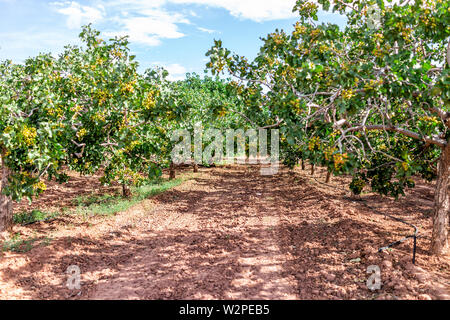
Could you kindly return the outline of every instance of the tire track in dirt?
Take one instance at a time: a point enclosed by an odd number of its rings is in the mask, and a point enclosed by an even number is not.
[[[273,180],[260,177],[255,168],[244,168],[240,167],[225,171],[218,170],[157,197],[157,211],[164,220],[157,221],[152,218],[142,225],[154,225],[148,230],[142,230],[142,241],[152,243],[151,247],[143,250],[134,256],[114,275],[98,284],[91,298],[96,299],[297,299],[295,279],[282,270],[287,257],[279,248],[276,231],[280,221],[278,213],[264,198],[270,198]]]

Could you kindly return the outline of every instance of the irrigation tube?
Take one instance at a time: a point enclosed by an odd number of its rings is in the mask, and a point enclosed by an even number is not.
[[[22,224],[20,225],[25,226],[26,226],[42,222],[47,222],[52,221],[56,219],[56,217],[50,217],[40,220],[30,222]]]
[[[394,220],[402,223],[414,228],[414,234],[410,235],[407,236],[386,246],[379,249],[378,252],[381,252],[395,246],[400,244],[411,238],[413,238],[413,250],[412,263],[415,264],[416,256],[417,241],[418,233],[418,227],[401,219],[384,213],[379,212],[378,210],[368,205],[365,200],[362,200],[364,205],[375,212],[386,216]]]
[[[395,246],[400,244],[411,238],[413,238],[413,250],[412,263],[415,264],[416,256],[417,241],[418,233],[418,227],[401,219],[381,212],[367,204],[366,200],[362,199],[358,201],[360,201],[368,208],[377,213],[378,214],[386,216],[394,220],[402,223],[414,228],[414,234],[404,237],[404,238],[389,244],[386,246],[379,249],[378,252],[381,252]],[[340,189],[343,190],[343,189],[324,183],[318,180],[313,177],[314,180],[319,183],[336,189]],[[355,200],[350,200],[353,201]]]

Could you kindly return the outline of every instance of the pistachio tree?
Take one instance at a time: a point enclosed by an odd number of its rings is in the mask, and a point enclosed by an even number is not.
[[[218,40],[207,54],[211,58],[207,66],[215,72],[228,72],[240,81],[238,90],[255,105],[265,106],[269,111],[273,122],[280,125],[290,153],[308,159],[313,163],[326,165],[333,174],[349,173],[354,177],[350,187],[357,194],[367,185],[377,192],[396,197],[404,193],[405,189],[414,186],[413,175],[420,175],[429,180],[436,178],[436,186],[433,219],[433,233],[430,251],[438,255],[448,251],[450,152],[450,101],[449,78],[450,54],[450,10],[448,1],[394,1],[324,0],[312,1],[298,0],[294,9],[300,16],[291,34],[279,29],[265,37],[257,58],[251,61],[224,48]],[[346,15],[347,24],[343,29],[334,24],[317,23],[319,9]]]
[[[55,108],[54,104],[57,99],[55,92],[60,74],[57,70],[57,61],[49,55],[40,55],[34,58],[27,59],[23,65],[16,65],[9,61],[3,62],[0,66],[0,146],[1,168],[0,221],[0,232],[8,229],[12,223],[12,200],[19,200],[25,196],[30,198],[45,191],[44,175],[52,176],[64,181],[64,175],[59,174],[58,168],[66,158],[67,152],[67,140],[65,136],[65,124],[61,119],[64,109]]]
[[[129,186],[139,184],[154,176],[158,169],[151,162],[160,151],[152,133],[155,123],[167,106],[158,102],[161,87],[156,83],[137,73],[138,64],[129,53],[127,38],[117,38],[106,41],[100,38],[100,33],[86,25],[80,35],[83,46],[68,46],[58,59],[49,54],[42,54],[34,58],[27,59],[23,65],[14,65],[9,60],[0,65],[0,146],[2,163],[0,221],[0,232],[8,229],[12,222],[12,202],[21,200],[25,196],[31,199],[46,190],[45,179],[54,179],[63,182],[68,178],[63,172],[68,168],[82,174],[91,174],[101,169],[103,176],[101,181],[105,183],[121,183],[124,195],[129,195]]]

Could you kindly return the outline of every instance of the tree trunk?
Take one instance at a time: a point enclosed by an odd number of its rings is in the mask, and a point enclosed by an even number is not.
[[[9,169],[5,166],[4,161],[2,156],[1,165],[1,169],[0,192],[0,232],[10,231],[12,227],[13,221],[12,199],[10,197],[3,195],[3,191],[7,184],[10,173]]]
[[[129,187],[125,184],[122,184],[123,197],[126,198],[132,197],[131,196],[131,191]]]
[[[198,171],[198,165],[195,163],[194,162],[193,171],[195,173],[199,172]]]
[[[301,161],[301,166],[302,170],[305,170],[305,166],[303,158]]]
[[[314,171],[315,167],[314,169],[314,164],[311,164],[311,175],[314,175]]]
[[[331,178],[331,172],[328,170],[327,172],[326,179],[325,183],[329,183]]]
[[[175,166],[173,162],[170,163],[169,175],[169,179],[171,180],[175,179],[176,176],[175,171]]]
[[[449,193],[450,179],[450,144],[443,149],[438,167],[438,177],[436,185],[433,219],[433,229],[431,245],[431,254],[438,255],[445,254],[449,249],[448,232],[450,208],[450,197]]]

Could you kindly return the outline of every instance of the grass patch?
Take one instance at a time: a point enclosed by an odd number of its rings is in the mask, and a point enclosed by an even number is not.
[[[80,197],[76,199],[78,207],[75,209],[76,213],[86,216],[103,215],[113,215],[119,212],[125,211],[145,199],[162,193],[179,185],[190,178],[190,176],[186,177],[182,177],[170,181],[168,180],[159,180],[149,184],[139,187],[133,188],[131,198],[126,199],[121,197],[120,195],[104,195],[98,196]]]
[[[74,200],[77,206],[73,211],[63,207],[60,212],[45,212],[38,210],[34,210],[31,212],[24,212],[13,215],[13,221],[17,224],[28,225],[36,222],[49,220],[65,214],[81,214],[87,217],[89,216],[102,215],[106,216],[115,214],[126,210],[147,198],[160,194],[181,184],[185,181],[191,179],[192,175],[188,175],[172,180],[159,180],[149,184],[140,187],[132,188],[132,197],[127,199],[121,197],[121,195],[94,195],[83,197],[79,197]],[[0,247],[1,251],[10,251],[20,253],[25,253],[29,251],[34,247],[37,241],[42,246],[47,246],[51,243],[52,239],[48,237],[41,239],[35,237],[23,239],[21,233],[15,233],[11,239],[3,242]]]
[[[132,188],[132,194],[131,198],[124,198],[119,194],[91,195],[77,198],[73,200],[76,208],[72,210],[63,207],[60,212],[45,212],[38,210],[34,210],[30,212],[24,212],[13,215],[13,221],[15,224],[28,225],[37,222],[50,220],[64,214],[80,214],[86,217],[98,215],[113,215],[119,212],[125,211],[145,199],[162,193],[179,185],[185,181],[190,179],[192,175],[186,175],[173,180],[156,180],[151,183],[138,187]],[[22,244],[16,239],[7,245],[14,247]]]
[[[77,206],[80,207],[88,207],[92,205],[105,203],[109,203],[117,199],[120,196],[117,194],[108,194],[104,195],[99,195],[81,196],[77,197],[74,201]]]
[[[23,239],[22,238],[20,233],[15,233],[11,239],[12,240],[4,241],[2,247],[2,251],[10,251],[14,252],[23,253],[30,251],[33,247],[33,244],[38,240],[37,238]]]
[[[36,242],[40,243],[40,246],[47,246],[51,244],[52,239],[48,237],[41,238],[40,240],[37,236],[26,239],[23,239],[21,233],[15,233],[10,240],[4,241],[1,246],[1,251],[9,251],[19,253],[25,253],[29,251],[34,247]]]
[[[24,212],[16,214],[13,217],[13,222],[16,224],[20,224],[25,225],[30,224],[41,221],[49,220],[54,218],[60,215],[60,213],[56,212],[48,213],[50,212],[43,212],[39,210],[34,210],[30,212]]]
[[[138,200],[143,200],[149,197],[157,195],[162,193],[179,185],[190,178],[190,177],[182,177],[172,180],[159,181],[155,183],[142,186],[138,188],[135,188],[134,192],[135,196]]]

